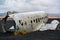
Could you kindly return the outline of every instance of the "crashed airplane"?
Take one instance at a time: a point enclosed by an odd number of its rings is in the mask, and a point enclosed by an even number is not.
[[[48,13],[47,13],[43,11],[33,11],[35,12],[30,12],[18,13],[14,13],[10,15],[9,14],[7,11],[7,15],[2,19],[3,23],[2,22],[3,25],[2,26],[3,32],[7,32],[6,31],[4,27],[6,26],[4,26],[6,22],[9,17],[13,19],[15,23],[16,24],[9,28],[10,30],[14,29],[14,35],[17,35],[19,33],[24,34],[22,35],[32,32],[39,30],[41,31],[48,30],[50,28],[45,26],[47,26],[46,23],[48,20]],[[51,27],[50,29],[52,29]]]

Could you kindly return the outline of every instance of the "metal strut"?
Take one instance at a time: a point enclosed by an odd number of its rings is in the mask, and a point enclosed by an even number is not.
[[[9,17],[8,13],[7,11],[7,15],[1,20],[2,22],[2,28],[3,32],[6,32],[6,28],[5,30],[6,24],[5,26],[7,18]]]

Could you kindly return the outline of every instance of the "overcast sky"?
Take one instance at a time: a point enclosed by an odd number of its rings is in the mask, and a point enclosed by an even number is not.
[[[9,11],[19,11],[19,12],[23,11],[21,12],[26,11],[45,11],[49,13],[57,14],[58,13],[59,15],[60,11],[60,0],[0,0],[0,13],[3,13]]]

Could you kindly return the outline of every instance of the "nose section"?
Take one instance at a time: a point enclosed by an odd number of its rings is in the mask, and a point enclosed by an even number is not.
[[[2,21],[1,25],[2,23],[2,31],[4,32],[11,31],[13,31],[8,28],[11,28],[13,25],[15,27],[16,24],[14,20],[12,19],[14,18],[10,18],[7,13],[6,17],[5,17],[0,21]]]

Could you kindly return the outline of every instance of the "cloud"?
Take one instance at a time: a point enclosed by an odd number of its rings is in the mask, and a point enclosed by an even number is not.
[[[47,11],[49,13],[58,13],[59,12],[58,5],[59,7],[58,3],[59,5],[58,0],[5,0],[4,5],[1,6],[0,4],[0,11],[2,8],[3,12],[5,9],[6,11],[10,10],[21,11],[19,12],[24,11],[39,11],[37,10]]]

